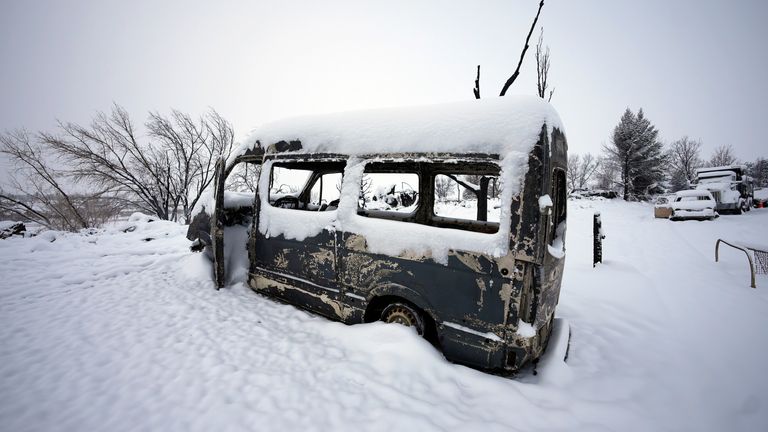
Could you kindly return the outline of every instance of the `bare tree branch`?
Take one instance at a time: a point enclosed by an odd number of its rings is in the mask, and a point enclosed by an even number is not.
[[[522,64],[526,53],[529,47],[530,38],[538,20],[541,10],[544,4],[544,0],[540,0],[539,7],[537,13],[526,38],[525,44],[520,56],[520,58],[516,69],[509,79],[505,83],[499,95],[504,97],[508,89],[514,82],[518,76]]]
[[[116,191],[133,197],[134,204],[155,214],[161,219],[178,220],[181,215],[188,221],[192,209],[205,189],[213,179],[213,164],[220,157],[229,157],[234,146],[234,132],[232,126],[213,109],[197,120],[177,110],[172,110],[169,116],[151,112],[145,125],[149,141],[139,142],[128,114],[123,108],[115,104],[109,115],[102,113],[97,114],[89,127],[68,123],[59,123],[61,136],[45,133],[39,134],[40,139],[75,166],[70,172],[77,179],[93,184],[104,184]]]
[[[478,65],[477,68],[477,74],[475,82],[475,86],[473,90],[474,95],[476,99],[480,99],[480,87],[479,83],[480,77],[480,65]]]
[[[216,159],[229,157],[234,147],[234,131],[231,124],[212,109],[197,119],[174,109],[167,116],[151,112],[146,123],[147,139],[139,139],[127,111],[115,103],[109,113],[97,113],[88,126],[59,122],[59,133],[39,132],[32,141],[29,134],[22,131],[0,135],[1,152],[8,154],[29,174],[14,185],[25,192],[19,197],[3,192],[0,197],[0,209],[15,214],[25,214],[45,225],[58,225],[64,229],[73,230],[87,227],[101,218],[93,212],[110,209],[110,202],[121,207],[127,202],[162,219],[177,220],[182,216],[189,222],[191,212],[203,192],[214,179],[213,169]],[[88,188],[88,193],[73,195],[62,186],[61,180]],[[65,170],[55,170],[50,162],[58,156],[72,167]],[[34,202],[29,202],[25,197],[34,197]]]
[[[10,184],[17,193],[0,191],[0,210],[13,214],[25,221],[31,221],[52,229],[61,229],[73,231],[98,225],[117,214],[120,209],[112,203],[111,199],[104,199],[109,190],[83,190],[77,194],[73,192],[75,185],[67,183],[67,172],[53,168],[51,161],[55,155],[39,139],[36,143],[26,131],[16,131],[0,135],[0,152],[9,156],[16,165],[17,171],[10,176]]]
[[[548,75],[550,67],[550,50],[548,46],[544,50],[543,43],[543,26],[536,46],[537,83],[537,89],[538,95],[542,98],[546,97],[548,86]],[[549,93],[548,103],[550,101],[554,92],[553,88]]]
[[[670,144],[668,154],[669,165],[668,166],[668,176],[671,180],[671,184],[674,190],[679,190],[688,188],[695,180],[696,174],[695,170],[703,165],[700,155],[701,142],[685,136]]]
[[[716,148],[709,162],[709,166],[713,167],[718,166],[727,166],[732,165],[738,163],[738,160],[734,154],[732,145],[722,145]]]

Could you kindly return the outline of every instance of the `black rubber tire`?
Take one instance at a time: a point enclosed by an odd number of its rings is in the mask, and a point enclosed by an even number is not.
[[[386,323],[396,323],[410,327],[414,327],[419,335],[423,336],[425,331],[424,320],[420,311],[410,304],[402,302],[396,302],[390,304],[382,310],[380,320]]]

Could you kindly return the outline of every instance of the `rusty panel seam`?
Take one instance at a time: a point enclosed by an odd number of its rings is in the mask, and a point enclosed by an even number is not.
[[[293,276],[278,272],[270,270],[260,267],[256,267],[256,270],[263,271],[263,272],[272,274],[289,279],[294,280],[325,290],[336,293],[340,293],[340,290],[333,288],[323,286],[319,285],[307,280]]]

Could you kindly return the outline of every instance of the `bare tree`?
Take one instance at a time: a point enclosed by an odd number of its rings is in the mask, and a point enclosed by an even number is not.
[[[596,172],[600,164],[599,160],[590,153],[586,153],[582,158],[577,154],[570,154],[568,160],[568,169],[566,174],[568,185],[570,190],[581,189],[585,188],[592,177]]]
[[[491,180],[490,185],[490,189],[488,193],[490,198],[499,198],[501,192],[501,188],[500,186],[498,177],[493,177]]]
[[[111,114],[98,113],[88,128],[77,124],[58,122],[62,136],[46,133],[40,134],[44,142],[65,158],[74,167],[70,173],[77,179],[93,184],[102,184],[116,191],[130,195],[134,204],[162,219],[170,219],[170,210],[176,191],[172,185],[172,155],[164,149],[155,148],[139,143],[132,123],[127,112],[120,106],[114,105]]]
[[[76,179],[92,184],[102,185],[114,193],[129,197],[133,204],[166,220],[178,220],[178,209],[182,209],[184,215],[189,221],[189,214],[205,188],[213,179],[213,163],[220,156],[226,157],[231,153],[233,142],[232,126],[212,110],[198,121],[193,121],[189,116],[173,110],[170,120],[158,114],[151,114],[146,125],[151,142],[140,142],[127,112],[121,107],[115,104],[110,114],[98,113],[89,127],[71,123],[59,123],[60,135],[41,133],[40,138],[74,167],[69,173]]]
[[[691,139],[687,135],[671,143],[668,154],[669,168],[668,173],[672,186],[675,191],[687,188],[695,179],[696,175],[695,169],[701,167],[703,163],[700,158],[700,154],[701,142]]]
[[[716,148],[709,162],[709,166],[713,167],[722,166],[727,166],[732,165],[738,163],[738,159],[734,156],[733,147],[730,145],[723,145]]]
[[[445,201],[450,193],[451,186],[451,182],[448,177],[443,175],[439,175],[435,177],[435,194],[439,201]]]
[[[543,26],[536,47],[537,79],[537,91],[539,96],[546,99],[550,103],[554,92],[554,87],[549,91],[549,95],[547,98],[548,80],[548,75],[550,67],[550,50],[548,45],[544,50],[543,48]]]
[[[173,155],[171,170],[173,195],[173,214],[170,215],[173,220],[177,219],[176,210],[181,207],[185,220],[189,220],[191,211],[199,200],[203,192],[213,180],[214,162],[220,157],[228,157],[231,153],[234,142],[234,132],[232,126],[214,110],[211,110],[195,122],[190,116],[173,109],[170,118],[152,112],[146,126],[150,135],[158,141],[158,146]]]
[[[373,189],[373,180],[368,173],[364,173],[362,177],[360,188],[360,192],[359,199],[362,200],[362,207],[365,208],[366,198],[370,196]],[[341,191],[340,187],[338,191]]]
[[[576,187],[576,179],[580,162],[580,155],[573,153],[568,155],[568,165],[566,173],[566,179],[569,190],[573,191]]]
[[[20,130],[0,135],[0,152],[9,156],[16,166],[16,172],[10,175],[10,184],[15,193],[0,189],[0,212],[11,214],[20,219],[37,223],[50,229],[71,231],[98,226],[117,215],[120,209],[120,201],[107,189],[94,190],[80,186],[80,193],[74,192],[76,186],[67,181],[66,173],[54,168],[51,161],[55,157],[44,145],[37,141],[26,131]]]
[[[600,189],[610,190],[614,190],[621,186],[621,183],[619,179],[619,175],[620,169],[617,163],[609,156],[600,156],[597,161],[597,169],[595,173],[596,186]]]

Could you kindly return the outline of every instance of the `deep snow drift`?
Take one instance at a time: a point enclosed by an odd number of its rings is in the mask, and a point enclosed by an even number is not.
[[[739,251],[722,249],[720,263],[713,262],[716,237],[768,245],[768,210],[756,210],[741,216],[724,216],[713,222],[655,220],[650,204],[579,200],[569,202],[566,268],[558,316],[568,320],[573,331],[567,367],[550,356],[535,377],[529,370],[510,380],[446,362],[438,352],[405,327],[380,324],[344,326],[259,296],[239,283],[215,292],[204,256],[188,252],[184,227],[162,222],[130,221],[93,235],[49,233],[35,238],[0,240],[0,424],[3,430],[393,430],[640,430],[762,430],[768,422],[768,277],[758,277],[758,289],[750,289],[746,261]],[[601,211],[605,233],[603,265],[591,268],[591,232],[593,211]]]

